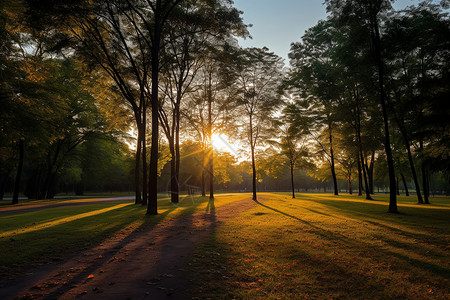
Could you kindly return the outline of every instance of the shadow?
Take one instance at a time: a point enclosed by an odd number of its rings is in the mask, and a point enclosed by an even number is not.
[[[69,285],[61,285],[43,298],[48,299],[56,299],[76,288],[80,286],[91,286],[87,278],[91,274],[98,274],[102,276],[102,272],[106,270],[110,276],[123,273],[130,278],[135,278],[134,282],[141,282],[145,289],[151,290],[152,297],[159,299],[176,292],[178,296],[183,295],[183,286],[187,284],[180,274],[182,266],[189,256],[187,254],[193,251],[195,246],[204,235],[212,232],[215,225],[215,208],[213,200],[207,203],[207,213],[198,210],[199,206],[206,202],[200,197],[190,204],[188,200],[175,206],[168,203],[160,207],[167,207],[166,211],[155,216],[143,216],[145,222],[115,244],[105,249],[100,253],[94,253],[102,259],[95,259],[83,270],[71,276]],[[108,286],[109,277],[102,280],[101,277],[97,286],[103,286],[104,292],[97,296],[107,297],[109,290],[116,286]],[[147,265],[141,270],[127,270],[128,265],[116,259],[123,259],[131,264]],[[172,217],[166,222],[161,222],[176,210],[179,210],[176,216]],[[129,292],[130,299],[135,294],[144,291],[136,289]],[[88,290],[88,298],[95,296],[95,291]],[[169,287],[177,287],[181,287],[174,291]]]
[[[80,272],[75,274],[70,279],[71,285],[66,285],[64,284],[60,287],[44,297],[44,299],[58,299],[62,294],[66,293],[78,285],[84,282],[89,275],[97,271],[106,264],[125,248],[145,230],[150,230],[166,218],[176,208],[172,207],[152,218],[148,218],[148,216],[144,215],[144,222],[120,240],[112,247],[104,250],[103,252],[99,253],[97,257],[102,259],[96,259],[88,266]],[[105,241],[102,241],[95,246],[101,245]],[[74,260],[78,255],[69,259],[70,260]],[[95,247],[94,245],[90,250]]]
[[[449,278],[450,270],[447,269],[435,264],[420,260],[388,250],[382,248],[382,247],[373,245],[353,239],[347,237],[339,233],[330,231],[314,225],[309,222],[275,208],[269,206],[257,200],[255,202],[259,205],[287,217],[298,221],[310,227],[314,228],[313,234],[316,234],[326,239],[334,241],[338,243],[345,243],[349,247],[355,249],[363,249],[370,247],[378,248],[382,252],[388,255],[390,255],[408,262],[412,262],[425,270],[444,277]],[[415,250],[416,249],[409,244],[387,239],[382,236],[382,240],[396,248],[403,249],[409,251]]]
[[[211,214],[215,214],[215,203],[214,199],[209,199],[208,202],[206,209],[206,213],[207,212]]]

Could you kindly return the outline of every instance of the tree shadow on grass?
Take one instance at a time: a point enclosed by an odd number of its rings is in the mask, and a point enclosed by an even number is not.
[[[34,274],[31,276],[24,276],[8,283],[10,287],[8,290],[0,289],[0,298],[16,294],[25,292],[27,287],[38,284],[43,285],[47,285],[50,292],[45,298],[57,298],[61,295],[69,291],[79,284],[85,282],[89,275],[100,270],[99,269],[121,252],[126,251],[127,246],[135,240],[140,235],[144,234],[160,223],[178,207],[170,205],[162,205],[165,211],[156,216],[146,216],[142,215],[142,223],[135,227],[113,236],[113,239],[108,238],[103,240],[98,240],[87,245],[75,245],[76,249],[72,249],[71,253],[84,248],[87,253],[91,252],[95,252],[94,258],[86,262],[73,270],[65,270],[67,274],[65,275],[64,282],[55,284],[48,285],[47,283],[53,280],[48,277],[48,275],[58,271],[66,264],[73,266],[77,264],[75,262],[80,255],[79,253],[65,260],[64,264],[61,263],[44,266],[31,270]],[[114,233],[133,224],[138,219],[130,218],[125,218],[118,222],[114,222],[114,213],[121,213],[120,212],[108,212],[112,215],[109,227],[108,232]],[[183,205],[182,210],[195,210],[197,206],[203,203],[201,201],[192,205]],[[110,244],[108,248],[101,247],[105,242]],[[142,210],[143,214],[145,209],[140,207],[132,207],[135,209]],[[32,292],[37,292],[40,288],[36,290],[29,290]],[[78,229],[83,230],[83,228]]]
[[[191,239],[201,238],[199,234],[192,234],[201,230],[206,226],[215,226],[215,214],[213,209],[207,214],[197,217],[193,214],[204,201],[193,201],[191,206],[188,202],[176,206],[170,205],[168,210],[156,216],[145,216],[145,222],[111,249],[110,247],[100,254],[102,260],[95,260],[86,268],[71,278],[71,286],[62,285],[45,297],[49,299],[68,293],[76,286],[92,286],[86,279],[91,274],[97,274],[101,276],[95,284],[103,287],[104,291],[103,297],[108,297],[107,292],[114,287],[108,287],[109,274],[119,274],[123,272],[129,277],[124,284],[130,280],[144,285],[141,289],[129,290],[129,296],[143,296],[145,289],[154,297],[158,299],[172,293],[181,294],[184,285],[183,276],[179,276],[181,267],[179,263],[186,260],[187,254],[195,244]],[[183,209],[173,221],[162,223],[161,221],[177,208]],[[128,269],[137,262],[142,265],[149,259],[144,269],[134,271]],[[90,297],[95,296],[95,292],[89,291]],[[146,281],[156,285],[145,285]],[[123,255],[130,250],[130,256]],[[118,293],[125,293],[119,287]],[[121,259],[112,265],[116,258]],[[105,277],[101,274],[106,269]],[[215,205],[208,202],[208,206]],[[130,261],[130,265],[125,261]],[[177,287],[176,292],[173,287]],[[142,239],[143,235],[147,237]]]
[[[311,232],[329,240],[333,240],[340,243],[344,243],[354,249],[378,248],[380,252],[382,252],[407,262],[412,263],[416,266],[424,270],[449,279],[450,269],[431,263],[414,258],[388,250],[384,249],[379,246],[375,246],[355,239],[351,239],[339,233],[324,229],[309,222],[275,208],[269,206],[257,200],[255,202],[259,205],[280,214],[300,222],[315,229]],[[391,245],[391,246],[403,249],[409,251],[415,250],[409,244],[391,240],[383,238],[381,239]]]

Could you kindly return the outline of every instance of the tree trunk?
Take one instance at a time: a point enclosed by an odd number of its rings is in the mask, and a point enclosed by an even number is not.
[[[209,144],[210,149],[209,154],[209,181],[210,197],[209,195],[210,200],[214,200],[214,150],[212,146],[212,97],[211,86],[209,86],[208,97],[208,133],[210,145]],[[211,78],[211,73],[210,76]]]
[[[158,215],[157,206],[157,188],[158,174],[159,140],[159,77],[159,57],[161,38],[162,25],[161,12],[161,0],[157,0],[154,16],[153,43],[151,50],[152,70],[151,69],[152,77],[151,98],[152,120],[152,128],[151,151],[149,174],[149,193],[147,210],[147,214],[152,215]]]
[[[213,151],[213,147],[211,147],[209,165],[209,187],[210,193],[209,198],[210,200],[214,200],[214,168]]]
[[[254,146],[251,146],[252,164],[252,200],[256,201],[257,199],[256,182],[256,168],[255,161]]]
[[[352,179],[351,168],[348,172],[348,191],[351,196],[353,194],[352,183]]]
[[[141,196],[140,181],[140,169],[141,151],[141,147],[142,143],[141,142],[142,138],[142,134],[140,126],[140,124],[138,124],[138,131],[137,144],[135,160],[135,204],[141,204],[142,202]]]
[[[203,145],[202,154],[202,163],[201,181],[202,197],[205,197],[206,195],[206,190],[205,173],[205,167],[206,161],[205,148],[204,150],[205,145]]]
[[[41,191],[38,196],[38,199],[47,199],[50,193],[50,189],[52,185],[54,176],[55,176],[56,170],[54,170],[57,163],[58,157],[60,153],[62,144],[62,140],[58,139],[55,152],[53,159],[51,157],[51,149],[49,149],[48,156],[47,169],[47,173]]]
[[[181,100],[179,97],[178,100],[177,106],[175,112],[176,121],[175,132],[175,182],[174,189],[173,191],[175,195],[173,201],[173,203],[179,203],[179,188],[180,190],[179,184],[180,162],[180,138],[179,134],[180,130],[180,116],[179,103]]]
[[[373,177],[374,169],[375,151],[372,151],[371,157],[371,161],[369,166],[368,167],[368,174],[367,172],[368,177],[369,189],[370,194],[374,194],[374,188],[373,181],[374,175]]]
[[[421,170],[422,170],[423,189],[424,193],[424,204],[430,204],[429,199],[429,187],[428,176],[426,167],[426,163],[422,162]]]
[[[406,196],[409,196],[409,192],[408,190],[407,183],[406,181],[403,173],[400,173],[404,187]]]
[[[422,160],[421,165],[422,179],[424,202],[426,204],[430,204],[429,199],[428,180],[427,176],[426,165],[423,152],[424,152],[424,144],[422,140],[420,142],[419,140],[420,151]]]
[[[19,161],[16,174],[14,189],[13,195],[12,204],[18,204],[19,202],[19,194],[20,184],[23,166],[24,158],[24,143],[23,139],[20,139],[18,144],[19,148]]]
[[[334,188],[334,195],[338,195],[340,193],[338,192],[337,177],[335,171],[335,167],[334,156],[333,147],[332,128],[331,124],[329,124],[329,133],[330,151],[331,169],[332,177]]]
[[[359,152],[358,155],[357,159],[358,173],[358,196],[362,196],[362,174],[361,165],[359,157]]]
[[[357,123],[356,128],[357,140],[359,151],[359,156],[358,160],[359,164],[358,163],[359,168],[362,168],[362,175],[364,179],[364,184],[366,196],[366,200],[373,200],[371,196],[370,195],[370,189],[368,183],[365,163],[362,146],[361,132],[360,127],[361,127],[360,116],[360,112],[359,105],[357,105]]]
[[[292,162],[290,165],[291,184],[292,192],[292,198],[296,199],[295,198],[295,194],[294,179],[294,166]]]
[[[396,189],[397,195],[400,195],[399,186],[399,179],[397,176],[396,181],[396,185],[397,185]]]
[[[253,123],[252,116],[250,113],[250,131],[249,133],[251,150],[252,170],[252,200],[257,201],[256,182],[256,174],[255,155],[254,150],[255,150],[253,138]]]
[[[417,175],[414,164],[410,148],[410,143],[406,133],[406,130],[400,122],[398,120],[398,124],[401,129],[402,137],[403,137],[407,152],[408,156],[408,159],[415,187],[418,200],[418,203],[423,204],[424,202],[421,193]]]
[[[178,203],[178,184],[176,174],[176,155],[173,142],[174,142],[173,139],[169,139],[169,146],[171,154],[170,169],[171,176],[170,181],[170,185],[171,203],[175,204]]]
[[[146,104],[143,105],[142,120],[142,134],[143,132],[142,139],[142,173],[143,177],[142,180],[143,184],[142,193],[142,206],[146,206],[148,201],[147,186],[148,171],[147,158],[147,148],[146,133],[147,123],[146,119],[147,112],[147,108]],[[152,135],[153,137],[153,132]]]
[[[381,42],[379,30],[378,19],[378,11],[372,11],[370,16],[371,20],[372,26],[371,36],[374,48],[374,52],[377,66],[378,73],[379,93],[379,98],[382,110],[383,122],[384,125],[385,139],[384,143],[388,167],[390,192],[389,212],[394,213],[398,212],[397,206],[396,189],[396,184],[394,166],[392,155],[390,139],[389,128],[389,121],[387,113],[386,103],[385,99],[384,82],[384,70],[383,61],[381,53]]]
[[[373,200],[373,199],[370,195],[370,189],[368,183],[367,177],[365,164],[364,162],[364,158],[361,148],[360,150],[360,158],[362,166],[364,182],[365,191],[366,195],[366,200]],[[361,147],[361,145],[359,146]]]

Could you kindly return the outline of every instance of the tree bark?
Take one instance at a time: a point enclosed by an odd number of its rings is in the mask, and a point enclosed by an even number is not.
[[[175,134],[175,184],[174,188],[175,198],[173,199],[174,203],[178,203],[179,201],[179,188],[180,190],[179,184],[180,162],[180,133],[179,135],[180,129],[180,115],[179,102],[181,99],[179,98],[175,112],[176,121]]]
[[[362,166],[363,175],[364,181],[365,192],[366,196],[366,200],[373,200],[373,199],[370,195],[370,189],[368,183],[367,177],[365,164],[364,159],[364,158],[361,148],[360,150],[360,158]]]
[[[423,162],[422,163],[421,169],[422,173],[423,188],[424,194],[424,204],[430,204],[429,199],[429,191],[428,176],[426,168],[426,164]]]
[[[210,200],[214,200],[214,150],[212,146],[212,96],[211,91],[209,88],[208,95],[208,134],[210,143],[209,148],[210,146],[209,157],[209,184],[210,194],[209,198]]]
[[[19,161],[16,174],[14,189],[13,195],[12,204],[18,204],[19,202],[19,194],[20,184],[23,166],[24,158],[24,143],[23,139],[20,139],[18,144],[19,148]]]
[[[430,204],[429,199],[428,181],[426,168],[426,164],[424,158],[423,151],[424,153],[424,144],[422,140],[419,143],[421,156],[422,160],[421,166],[422,178],[423,192],[424,200],[424,204]]]
[[[147,187],[148,170],[147,159],[147,143],[146,139],[147,117],[146,119],[147,111],[147,107],[144,100],[142,115],[142,131],[143,135],[142,136],[142,172],[143,176],[142,180],[143,184],[142,191],[142,204],[143,206],[147,205],[148,200]],[[153,133],[152,131],[152,135],[153,137]]]
[[[174,204],[178,203],[178,184],[176,174],[176,156],[175,147],[173,139],[169,139],[169,146],[171,154],[170,169],[171,177],[170,181],[170,185],[171,203],[175,203]]]
[[[329,135],[330,149],[330,153],[331,169],[332,177],[334,188],[334,195],[338,195],[340,193],[338,192],[337,177],[335,171],[335,166],[334,157],[333,146],[332,127],[330,123],[329,125]]]
[[[416,194],[418,199],[418,203],[423,204],[424,202],[421,193],[417,175],[412,156],[410,146],[410,142],[407,135],[406,130],[406,129],[402,123],[403,122],[398,119],[400,118],[395,118],[397,119],[397,123],[404,141],[408,156],[408,159],[416,191]]]
[[[152,119],[152,128],[151,151],[149,174],[149,193],[147,210],[147,214],[152,215],[158,215],[157,206],[157,189],[158,173],[157,175],[158,168],[159,146],[159,95],[159,57],[161,38],[162,25],[161,6],[161,0],[157,0],[154,15],[153,44],[151,49],[152,69],[151,71],[152,75],[151,99]]]
[[[394,213],[398,213],[397,205],[396,190],[396,184],[394,166],[390,142],[389,123],[387,111],[385,98],[384,81],[384,70],[383,61],[381,53],[381,40],[379,31],[378,18],[378,10],[376,11],[372,11],[370,16],[371,20],[370,21],[372,26],[371,31],[371,36],[374,48],[374,52],[378,73],[379,94],[379,98],[382,110],[383,122],[384,125],[385,139],[384,143],[387,160],[389,177],[390,199],[389,206],[389,212]]]
[[[368,176],[369,190],[370,194],[374,194],[374,189],[373,180],[374,176],[373,175],[374,169],[375,151],[372,151],[371,157],[371,161],[369,167],[368,165],[368,170],[367,174]]]
[[[406,196],[409,196],[409,192],[408,190],[407,183],[406,181],[403,173],[400,173],[404,187]]]
[[[54,170],[57,164],[57,162],[61,149],[62,144],[62,140],[59,139],[57,142],[55,152],[53,159],[51,157],[51,149],[49,149],[48,155],[47,172],[42,189],[38,196],[38,199],[47,199],[50,193],[50,187],[52,186],[55,170]]]
[[[359,151],[359,160],[358,158],[359,163],[359,167],[362,168],[362,175],[364,179],[364,183],[366,198],[366,200],[373,200],[371,196],[370,195],[370,189],[368,183],[365,162],[362,147],[361,131],[360,128],[361,128],[360,113],[359,105],[357,105],[357,122],[356,129],[357,139]]]
[[[205,174],[206,158],[205,149],[205,145],[203,145],[202,154],[202,158],[201,181],[202,197],[205,197],[206,195],[206,191]]]
[[[142,202],[141,195],[140,180],[140,170],[141,150],[141,146],[142,134],[141,129],[139,124],[138,127],[138,131],[137,144],[135,160],[135,204],[141,204]]]
[[[293,163],[290,163],[290,168],[291,182],[292,194],[292,198],[296,199],[295,198],[295,194],[294,179],[294,167]]]
[[[359,157],[359,152],[357,156],[358,173],[358,196],[362,196],[362,174],[361,165]]]
[[[348,191],[351,196],[353,194],[352,183],[352,179],[351,168],[348,172]]]
[[[255,150],[253,138],[253,119],[251,113],[250,116],[250,129],[249,133],[251,150],[252,170],[252,200],[257,201],[256,182],[256,174],[255,155],[254,150]]]

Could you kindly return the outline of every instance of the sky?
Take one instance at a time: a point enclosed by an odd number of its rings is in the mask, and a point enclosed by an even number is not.
[[[234,6],[243,12],[243,18],[245,23],[254,25],[249,30],[253,39],[239,40],[240,45],[244,47],[261,47],[265,46],[278,55],[284,58],[287,65],[288,61],[287,56],[292,42],[300,41],[301,37],[307,29],[315,25],[321,19],[326,19],[326,9],[321,0],[234,0]],[[399,9],[411,5],[416,4],[418,0],[399,0],[394,3],[394,8]]]

